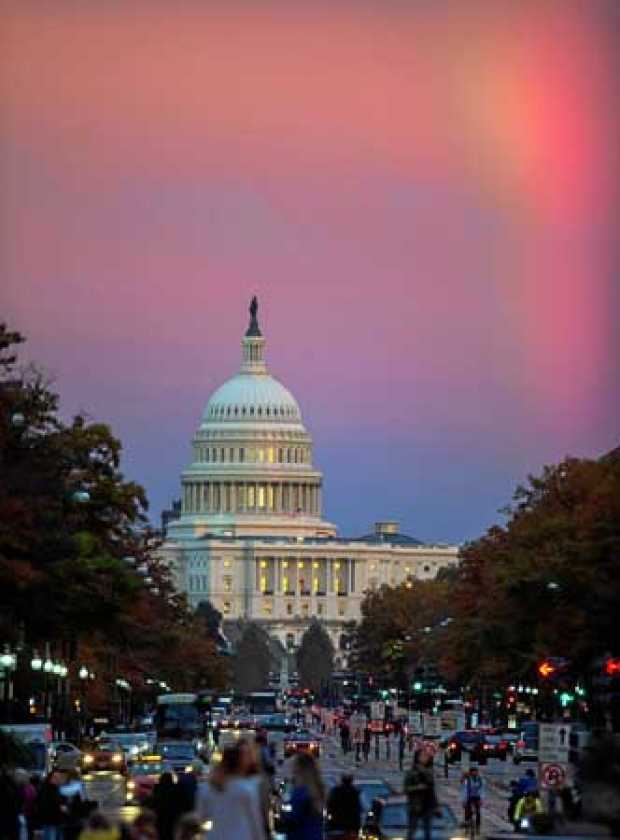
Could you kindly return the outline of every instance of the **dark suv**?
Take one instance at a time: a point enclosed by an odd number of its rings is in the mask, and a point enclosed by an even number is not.
[[[473,730],[456,731],[451,737],[446,747],[447,759],[450,763],[460,762],[463,751],[468,753],[471,760],[480,764],[486,764],[490,745],[487,744],[485,736],[480,732]]]

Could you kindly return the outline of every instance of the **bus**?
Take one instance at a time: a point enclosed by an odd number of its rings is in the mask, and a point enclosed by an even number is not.
[[[265,691],[261,692],[251,692],[243,696],[243,703],[247,708],[251,715],[263,715],[272,714],[278,711],[278,693],[275,691]]]
[[[175,740],[192,741],[203,737],[205,726],[204,716],[198,695],[194,693],[171,693],[158,696],[156,701],[155,726],[158,740]]]
[[[50,724],[1,724],[0,730],[18,740],[25,747],[24,754],[24,765],[22,769],[33,775],[43,777],[52,769],[52,728]]]

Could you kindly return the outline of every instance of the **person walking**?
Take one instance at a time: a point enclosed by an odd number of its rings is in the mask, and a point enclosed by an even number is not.
[[[57,771],[52,771],[45,779],[38,793],[35,808],[36,820],[42,831],[43,840],[62,840],[62,827],[67,809],[59,789],[60,785],[64,780]]]
[[[461,784],[461,795],[464,811],[466,825],[474,818],[475,824],[476,833],[479,833],[481,822],[481,809],[483,794],[483,780],[476,767],[472,767],[468,773],[464,774]]]
[[[380,745],[379,732],[376,732],[375,734],[374,747],[375,759],[377,762],[380,758]]]
[[[428,752],[423,751],[407,773],[404,780],[404,792],[407,798],[408,812],[408,827],[407,840],[414,840],[419,822],[422,822],[424,833],[424,840],[431,840],[432,817],[437,805],[433,772],[432,768],[431,757]]]
[[[371,731],[368,725],[364,726],[363,736],[362,751],[365,763],[369,761],[369,757],[371,745]]]
[[[199,787],[197,798],[197,813],[203,824],[208,825],[207,833],[210,840],[265,840],[265,833],[258,795],[252,791],[243,775],[247,770],[246,757],[244,753],[244,746],[236,745],[224,748],[221,760],[213,769],[207,782]]]
[[[406,736],[405,732],[402,727],[399,734],[398,743],[398,754],[399,770],[402,772],[404,768],[404,761],[406,746]]]
[[[172,840],[176,823],[182,812],[181,804],[177,787],[170,772],[162,773],[159,780],[153,789],[152,798],[152,806],[157,818],[157,826],[160,840]]]
[[[361,826],[361,805],[359,793],[353,784],[353,776],[349,774],[343,774],[340,784],[335,786],[330,793],[327,804],[328,820],[328,831],[342,832],[342,840],[352,840],[357,837]]]
[[[316,761],[312,756],[306,753],[299,753],[295,758],[292,771],[293,779],[293,789],[290,802],[291,808],[290,814],[287,820],[286,831],[287,840],[323,840],[323,810],[325,802],[325,793],[323,784]]]

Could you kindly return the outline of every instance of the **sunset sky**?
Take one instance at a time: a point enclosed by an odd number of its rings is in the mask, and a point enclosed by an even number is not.
[[[29,337],[26,354],[52,373],[66,413],[82,410],[109,423],[125,445],[124,471],[147,487],[154,518],[179,490],[179,473],[189,458],[189,441],[211,391],[238,368],[249,297],[257,293],[270,370],[295,393],[315,442],[315,460],[325,473],[325,513],[347,535],[367,532],[375,519],[393,517],[422,539],[459,541],[474,537],[494,521],[519,480],[567,454],[590,457],[618,445],[620,254],[618,235],[620,168],[620,4],[615,0],[513,0],[344,0],[330,3],[215,0],[70,2],[66,0],[0,0],[0,316]]]

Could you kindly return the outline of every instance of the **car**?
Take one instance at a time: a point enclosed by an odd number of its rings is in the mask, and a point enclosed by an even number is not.
[[[393,794],[393,790],[387,783],[380,779],[374,779],[354,778],[353,785],[360,794],[360,803],[363,814],[371,810],[373,801],[377,799],[383,799],[388,797]]]
[[[135,759],[142,754],[149,752],[151,748],[151,740],[149,736],[146,732],[120,732],[111,734],[106,733],[106,737],[108,737],[120,746],[125,754],[128,761]]]
[[[82,759],[82,769],[88,773],[107,771],[113,771],[125,774],[127,770],[127,766],[125,756],[120,745],[114,742],[105,740],[100,740],[94,746],[83,754]]]
[[[318,737],[306,730],[300,730],[296,732],[288,734],[283,740],[283,749],[284,757],[287,758],[301,752],[306,752],[318,758],[320,755],[320,741]]]
[[[179,741],[172,741],[168,742],[160,742],[156,745],[155,754],[161,756],[162,760],[170,764],[174,770],[182,772],[191,769],[192,762],[196,760],[196,752],[194,746],[191,742]]]
[[[71,743],[66,741],[53,741],[50,746],[51,759],[54,767],[65,770],[78,768],[82,760],[82,752],[78,747]]]
[[[256,722],[259,728],[263,729],[269,732],[291,732],[295,730],[295,725],[284,713],[274,713],[267,715],[262,715],[257,718]]]
[[[485,750],[486,739],[484,735],[476,730],[464,730],[455,732],[446,747],[446,755],[449,763],[460,762],[463,751],[468,753],[471,760],[481,764],[486,764],[488,750]]]
[[[506,761],[509,750],[509,741],[501,734],[492,733],[485,735],[484,749],[487,754],[487,758],[497,758],[502,761]]]
[[[129,767],[126,789],[126,799],[128,803],[143,804],[150,796],[162,773],[169,772],[174,776],[174,768],[169,762],[163,761],[161,755],[143,755]]]
[[[407,798],[401,794],[375,800],[372,811],[368,814],[359,837],[365,840],[396,840],[407,836],[408,824],[408,807]],[[432,819],[431,830],[433,840],[448,840],[459,835],[458,822],[451,808],[444,804],[440,804],[437,809]],[[417,827],[415,838],[423,837],[423,827],[420,820]]]

